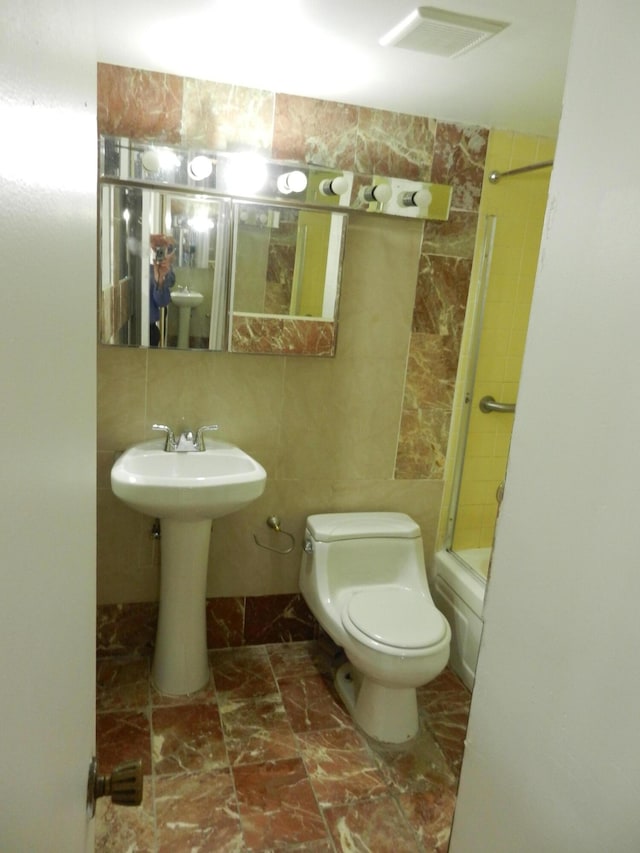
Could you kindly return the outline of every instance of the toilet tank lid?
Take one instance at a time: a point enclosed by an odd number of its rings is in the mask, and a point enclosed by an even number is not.
[[[382,537],[401,538],[418,538],[421,534],[420,528],[414,520],[404,513],[388,512],[357,512],[355,513],[338,513],[318,514],[309,516],[307,520],[307,528],[315,540],[328,542],[345,539]]]

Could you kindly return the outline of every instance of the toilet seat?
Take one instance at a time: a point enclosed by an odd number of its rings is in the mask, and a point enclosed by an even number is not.
[[[432,602],[413,591],[402,588],[380,587],[359,592],[352,595],[341,613],[344,628],[356,639],[368,645],[382,644],[395,649],[417,650],[433,646],[441,642],[446,637],[446,626],[445,619]]]

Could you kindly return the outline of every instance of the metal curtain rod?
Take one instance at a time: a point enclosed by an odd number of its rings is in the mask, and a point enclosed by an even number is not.
[[[492,183],[497,183],[500,178],[513,175],[525,173],[536,170],[553,166],[554,160],[548,160],[521,167],[511,170],[502,172],[496,171],[491,172],[489,176],[489,181]]]

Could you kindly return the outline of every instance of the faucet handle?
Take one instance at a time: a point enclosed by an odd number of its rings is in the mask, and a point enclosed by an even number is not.
[[[197,430],[195,443],[197,447],[197,449],[201,451],[205,450],[204,437],[204,433],[208,431],[217,431],[220,427],[216,424],[214,425],[208,425],[202,426]]]
[[[153,424],[151,429],[158,431],[163,431],[166,435],[165,450],[174,450],[176,445],[175,435],[174,435],[173,431],[169,426],[161,424]]]

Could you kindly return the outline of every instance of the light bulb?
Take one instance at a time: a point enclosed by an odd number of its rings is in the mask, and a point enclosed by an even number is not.
[[[209,177],[213,170],[213,163],[210,158],[204,155],[198,155],[189,162],[188,167],[189,174],[193,179],[198,181],[203,180]]]
[[[327,179],[320,182],[319,189],[322,194],[328,196],[339,196],[345,193],[349,187],[349,181],[343,176],[337,176],[332,179]]]
[[[160,157],[155,149],[148,149],[142,154],[141,161],[144,170],[151,173],[156,172],[160,169]]]
[[[259,194],[262,190],[267,179],[267,167],[264,159],[252,152],[230,155],[224,170],[224,182],[228,191],[235,194],[248,196]]]
[[[422,189],[417,191],[412,191],[401,193],[398,200],[400,205],[404,207],[414,207],[423,208],[428,207],[433,197],[428,189]]]
[[[387,202],[391,199],[392,192],[390,184],[383,184],[381,185],[375,185],[364,188],[364,197],[366,201],[374,203],[379,203],[383,204]]]
[[[289,194],[293,192],[301,192],[307,187],[307,176],[301,171],[296,170],[281,174],[277,179],[277,187],[280,192],[284,194]]]

